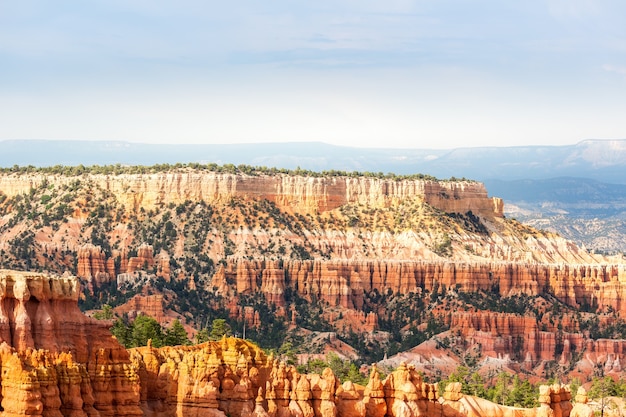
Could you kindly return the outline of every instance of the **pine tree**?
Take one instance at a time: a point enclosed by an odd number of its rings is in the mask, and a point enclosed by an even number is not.
[[[153,318],[143,315],[141,315],[136,318],[132,324],[132,328],[130,342],[131,347],[147,346],[148,340],[152,340],[152,346],[157,347],[163,346],[164,340],[163,332],[158,322]]]
[[[195,340],[196,344],[200,344],[209,341],[209,332],[207,328],[203,328],[196,333]]]
[[[187,333],[180,321],[177,319],[175,319],[169,329],[166,330],[164,341],[164,345],[168,346],[187,345],[192,344],[187,335]]]
[[[221,339],[224,335],[229,336],[232,334],[231,329],[225,319],[213,319],[212,326],[210,334],[210,340],[216,341]]]
[[[602,378],[594,378],[590,389],[588,392],[589,397],[595,399],[600,405],[600,415],[604,417],[605,409],[611,408],[615,405],[613,400],[608,397],[616,396],[616,383],[609,375]]]
[[[120,344],[127,348],[131,347],[131,329],[125,322],[122,318],[118,318],[114,323],[110,331],[116,338]]]

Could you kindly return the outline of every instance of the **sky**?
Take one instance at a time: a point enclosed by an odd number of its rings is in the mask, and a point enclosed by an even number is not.
[[[318,141],[345,146],[443,149],[472,146],[562,145],[587,139],[626,139],[626,3],[622,0],[270,0],[215,1],[211,0],[0,0],[0,140],[25,139],[116,140],[149,143],[233,143]]]

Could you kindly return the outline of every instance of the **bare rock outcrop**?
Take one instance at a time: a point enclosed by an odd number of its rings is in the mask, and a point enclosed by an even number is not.
[[[109,282],[111,278],[111,273],[115,275],[115,270],[111,271],[104,253],[100,247],[92,244],[86,244],[79,248],[77,252],[77,275],[89,281],[92,287],[96,287]]]
[[[150,346],[130,350],[131,366],[137,369],[141,380],[140,403],[145,416],[196,416],[207,415],[217,417],[224,417],[224,413],[235,416],[249,416],[255,409],[255,397],[267,375],[267,359],[262,350],[250,343],[239,339],[230,338],[217,342],[209,342],[192,347],[176,346],[156,349]]]
[[[130,273],[141,270],[146,271],[152,268],[154,268],[155,264],[153,249],[152,245],[142,244],[137,249],[137,253],[135,257],[130,257],[128,261],[128,265],[125,272]]]
[[[252,261],[240,259],[228,259],[225,266],[220,266],[213,279],[213,284],[221,294],[245,294],[259,290],[265,294],[266,300],[279,306],[285,306],[284,292],[287,285],[297,291],[300,296],[308,300],[314,297],[334,306],[358,310],[363,306],[363,294],[375,289],[380,293],[391,291],[404,294],[411,292],[431,291],[437,286],[455,288],[462,292],[495,291],[504,297],[516,294],[539,295],[547,287],[560,301],[575,307],[583,305],[601,305],[610,307],[626,317],[626,268],[622,265],[559,265],[528,263],[420,261],[392,261],[376,260],[360,261],[338,260],[320,260]]]
[[[3,371],[1,380],[2,394],[1,404],[6,416],[29,414],[43,416],[141,416],[137,393],[139,381],[137,375],[129,365],[129,353],[113,338],[108,330],[110,323],[98,321],[84,316],[78,308],[79,284],[75,277],[55,277],[34,273],[0,270],[0,361]]]
[[[434,207],[447,212],[465,213],[471,210],[474,214],[486,217],[503,217],[503,204],[501,199],[489,198],[483,184],[470,181],[441,181],[421,179],[411,180],[399,180],[364,177],[308,177],[284,175],[254,175],[190,171],[183,172],[111,175],[89,174],[88,179],[101,188],[108,190],[127,208],[137,210],[141,207],[147,210],[170,203],[181,204],[188,200],[209,202],[226,201],[232,197],[265,198],[288,211],[313,214],[328,211],[349,203],[357,203],[380,207],[387,207],[402,199],[420,197]],[[69,184],[76,179],[69,176],[38,174],[10,174],[0,176],[0,190],[9,197],[26,192],[44,183]]]
[[[106,330],[109,324],[84,317],[77,308],[78,280],[74,277],[51,277],[46,275],[3,270],[0,274],[0,366],[2,370],[0,403],[3,416],[78,417],[118,416],[175,417],[201,416],[220,417],[388,417],[446,416],[455,417],[494,416],[563,417],[588,415],[581,393],[577,398],[578,405],[571,410],[569,388],[558,384],[541,387],[539,399],[542,405],[534,409],[520,409],[502,406],[460,393],[460,384],[449,384],[440,402],[437,384],[425,383],[414,367],[402,364],[382,381],[376,367],[372,367],[370,380],[366,388],[358,387],[350,381],[341,384],[329,367],[319,374],[302,375],[293,367],[269,357],[258,347],[242,339],[229,338],[194,346],[153,348],[149,341],[148,346],[124,350]]]
[[[572,358],[572,352],[585,352],[585,361],[595,366],[602,367],[607,374],[613,373],[617,374],[621,372],[621,363],[626,357],[626,339],[614,340],[604,339],[592,340],[587,338],[581,333],[553,329],[541,331],[535,318],[518,314],[477,311],[471,312],[454,312],[451,316],[450,326],[453,331],[458,332],[469,345],[478,345],[485,356],[500,358],[512,358],[523,353],[524,357],[516,358],[520,361],[524,360],[524,366],[531,367],[541,361],[549,361],[556,360],[563,365],[567,364]],[[554,357],[559,345],[560,357]]]

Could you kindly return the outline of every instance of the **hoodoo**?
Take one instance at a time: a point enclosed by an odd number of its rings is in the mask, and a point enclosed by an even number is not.
[[[460,393],[460,383],[449,384],[444,393],[439,393],[437,384],[425,383],[414,367],[402,364],[383,380],[375,366],[371,369],[368,386],[359,388],[349,381],[341,384],[329,368],[318,374],[300,374],[295,368],[266,355],[261,349],[244,340],[225,337],[221,340],[198,345],[155,348],[150,345],[126,350],[107,332],[108,322],[88,318],[81,314],[77,305],[79,282],[73,275],[61,277],[7,270],[0,270],[0,303],[2,307],[0,356],[2,399],[2,416],[28,415],[45,417],[116,416],[177,417],[200,416],[225,417],[275,416],[348,417],[398,417],[437,416],[464,417],[521,415],[567,417],[571,408],[569,386],[556,385],[541,387],[540,407],[532,409],[506,407]],[[581,395],[579,410],[585,402]]]

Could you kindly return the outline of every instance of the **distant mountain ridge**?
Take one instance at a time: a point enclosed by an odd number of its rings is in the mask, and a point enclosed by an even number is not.
[[[484,182],[489,192],[506,200],[505,214],[536,228],[554,231],[593,250],[610,253],[626,252],[626,184],[609,184],[586,178],[561,177],[548,179],[507,181],[489,180]]]
[[[556,146],[470,147],[447,150],[437,149],[420,149],[362,148],[337,146],[319,142],[266,143],[258,144],[148,144],[117,141],[95,141],[0,140],[0,167],[10,167],[16,165],[52,166],[57,165],[106,165],[110,164],[147,165],[166,163],[191,162],[262,166],[272,166],[291,169],[300,168],[316,171],[333,170],[407,174],[420,173],[432,175],[440,178],[463,177],[484,181],[488,179],[511,180],[568,177],[590,178],[601,182],[626,184],[626,139],[620,140],[586,140],[573,145]]]

